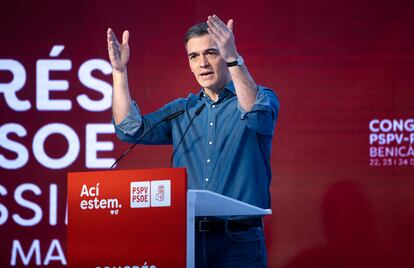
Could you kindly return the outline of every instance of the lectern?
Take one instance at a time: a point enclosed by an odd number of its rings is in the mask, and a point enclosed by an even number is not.
[[[187,190],[186,173],[184,168],[170,168],[166,169],[152,169],[113,171],[82,172],[68,173],[68,267],[96,268],[101,267],[128,267],[132,268],[145,267],[151,268],[160,267],[194,267],[194,248],[195,216],[263,215],[271,214],[271,210],[259,208],[219,194],[203,190]]]

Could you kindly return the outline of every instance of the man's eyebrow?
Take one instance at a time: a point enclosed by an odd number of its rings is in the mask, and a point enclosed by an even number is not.
[[[220,51],[216,48],[210,48],[206,50],[205,49],[205,53],[212,52],[216,52]]]
[[[194,52],[190,52],[192,53],[188,53],[189,58],[191,56],[199,55],[198,54],[200,53]]]
[[[215,48],[209,48],[204,51],[202,52],[204,53],[217,52],[215,53],[219,52],[219,49]],[[192,52],[188,53],[189,58],[191,56],[199,55],[199,53],[197,52]]]

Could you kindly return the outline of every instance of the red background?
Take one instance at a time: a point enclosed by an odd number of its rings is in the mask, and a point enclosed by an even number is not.
[[[76,96],[86,92],[93,99],[101,96],[85,89],[77,77],[77,71],[82,63],[92,58],[107,59],[106,42],[106,28],[111,26],[120,38],[123,29],[130,30],[131,59],[128,69],[132,94],[145,114],[172,100],[197,90],[198,86],[188,67],[183,42],[183,35],[188,27],[214,13],[224,20],[235,19],[236,44],[256,82],[275,89],[282,103],[274,141],[271,161],[273,174],[271,189],[273,215],[267,218],[266,223],[270,267],[414,267],[414,167],[369,167],[369,121],[375,118],[412,118],[414,113],[414,29],[413,3],[408,1],[309,1],[194,1],[87,1],[81,4],[71,2],[31,1],[2,3],[0,14],[0,59],[15,59],[23,63],[27,73],[27,82],[17,96],[31,101],[32,108],[25,112],[13,112],[0,96],[1,125],[15,121],[24,126],[28,133],[26,137],[10,136],[29,149],[29,163],[19,170],[1,170],[0,184],[7,189],[8,195],[0,197],[0,201],[10,212],[31,218],[32,212],[16,204],[13,198],[14,189],[22,183],[31,182],[42,188],[42,196],[28,194],[26,198],[44,207],[44,218],[38,225],[29,228],[16,225],[10,217],[0,228],[0,267],[9,267],[11,240],[17,239],[29,245],[33,239],[40,239],[42,247],[47,247],[51,239],[58,238],[65,249],[66,229],[64,222],[66,195],[66,171],[85,171],[85,123],[109,123],[112,111],[94,113],[83,110],[76,102]],[[76,161],[66,169],[50,170],[36,162],[31,149],[33,136],[39,128],[50,122],[62,122],[76,130],[81,142],[81,151]],[[69,91],[53,93],[53,97],[73,100],[73,107],[71,112],[40,112],[35,109],[36,60],[48,58],[49,50],[56,44],[65,44],[65,49],[59,58],[72,60],[72,71],[58,73],[54,78],[70,80]],[[168,166],[171,150],[169,146],[139,146],[118,165],[118,169]],[[47,220],[49,183],[56,183],[59,189],[58,226],[50,226]],[[56,157],[63,155],[67,147],[62,136],[50,137],[46,145],[47,152]],[[101,135],[102,139],[115,141],[115,151],[101,153],[99,157],[116,157],[129,146],[118,142],[113,135]],[[8,73],[0,72],[0,82],[5,83],[12,78]],[[0,153],[11,159],[16,155],[0,147]],[[96,77],[111,83],[111,77],[96,73]]]

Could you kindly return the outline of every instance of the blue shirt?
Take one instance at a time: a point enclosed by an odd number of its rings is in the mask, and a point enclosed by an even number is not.
[[[180,110],[184,109],[185,113],[170,121],[161,123],[139,142],[143,144],[173,144],[175,150],[178,143],[196,110],[205,102],[206,106],[199,116],[195,118],[182,143],[179,147],[174,157],[173,166],[187,168],[188,188],[209,190],[263,208],[270,208],[270,197],[269,188],[271,181],[270,159],[271,151],[271,142],[274,132],[275,123],[278,115],[279,105],[278,99],[272,90],[259,86],[255,103],[250,112],[245,112],[238,103],[233,83],[231,81],[219,94],[218,100],[214,102],[204,92],[202,88],[198,94],[191,94],[186,98],[177,99],[169,103],[157,111],[143,116],[134,101],[127,116],[119,125],[115,125],[116,135],[123,141],[134,143],[155,124],[160,121],[166,116]]]

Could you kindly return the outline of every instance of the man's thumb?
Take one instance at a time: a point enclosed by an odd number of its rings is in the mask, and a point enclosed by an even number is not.
[[[234,22],[233,19],[230,19],[227,24],[227,26],[232,32],[233,30],[233,26]]]
[[[129,31],[127,30],[123,32],[123,36],[122,41],[123,39],[122,43],[124,44],[128,44],[129,38]]]

